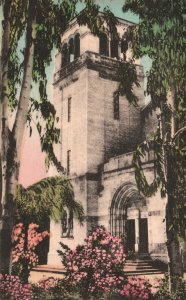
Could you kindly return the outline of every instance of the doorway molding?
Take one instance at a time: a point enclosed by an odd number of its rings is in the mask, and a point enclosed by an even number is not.
[[[132,182],[128,182],[122,184],[116,191],[114,195],[111,203],[110,212],[110,229],[112,234],[118,236],[123,237],[127,246],[127,239],[131,249],[134,248],[135,253],[144,252],[148,252],[148,218],[146,198],[141,194],[139,192],[136,186]],[[134,223],[133,228],[131,234],[136,235],[129,238],[129,228],[128,230],[129,223]],[[142,228],[144,228],[144,234],[142,234]],[[134,241],[134,245],[132,245],[132,241]],[[126,238],[128,234],[128,239]]]

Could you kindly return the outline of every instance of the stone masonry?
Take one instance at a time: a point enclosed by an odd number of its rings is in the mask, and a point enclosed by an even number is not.
[[[166,240],[165,229],[165,211],[166,199],[162,199],[159,193],[150,198],[146,198],[137,191],[134,172],[132,165],[132,152],[140,142],[149,137],[155,129],[157,124],[156,112],[148,114],[148,105],[145,106],[143,83],[144,78],[142,66],[136,61],[136,65],[140,87],[133,90],[139,99],[139,104],[137,108],[130,106],[126,98],[121,95],[115,108],[114,95],[118,85],[117,72],[120,63],[126,63],[121,61],[122,53],[122,41],[124,33],[130,23],[124,20],[119,19],[118,30],[119,36],[118,49],[114,49],[118,57],[111,57],[111,38],[107,35],[107,55],[100,54],[100,38],[93,35],[86,26],[79,27],[76,20],[72,21],[61,40],[63,52],[59,52],[56,57],[54,80],[54,102],[59,118],[58,125],[61,131],[61,143],[56,146],[56,155],[64,166],[74,188],[75,198],[83,205],[85,213],[85,221],[82,227],[73,217],[73,229],[65,231],[63,227],[70,218],[67,211],[66,219],[56,222],[51,221],[50,230],[50,248],[48,256],[48,264],[59,264],[60,260],[56,252],[59,248],[59,244],[61,240],[72,248],[81,243],[93,226],[103,225],[114,234],[123,235],[126,239],[128,251],[147,253],[154,259],[166,261],[167,257],[165,244]],[[153,166],[153,156],[151,152],[144,161],[144,169],[149,181],[154,177]],[[130,59],[131,47],[126,50],[126,61]],[[56,175],[55,170],[50,169],[50,175]],[[117,119],[113,114],[116,108],[118,115]],[[76,40],[80,44],[71,44]],[[77,49],[74,55],[72,49]]]

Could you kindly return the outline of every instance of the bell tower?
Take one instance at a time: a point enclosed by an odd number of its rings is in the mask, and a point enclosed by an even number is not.
[[[112,40],[110,36],[104,33],[99,36],[94,36],[86,26],[79,26],[76,19],[70,22],[68,27],[61,39],[61,51],[55,55],[55,70],[53,86],[54,88],[54,105],[56,109],[59,120],[58,125],[61,131],[60,143],[56,147],[56,154],[72,183],[77,201],[81,202],[84,208],[85,214],[85,219],[84,226],[81,227],[76,220],[71,221],[71,231],[67,231],[64,242],[71,247],[83,242],[86,235],[93,225],[96,225],[101,214],[98,208],[98,200],[101,189],[101,169],[104,163],[112,157],[116,156],[132,151],[141,140],[141,122],[140,108],[135,108],[129,105],[126,97],[119,96],[116,92],[118,86],[117,71],[120,64],[131,58],[131,51],[130,44],[122,37],[130,23],[119,18],[117,28],[119,36],[119,40]],[[51,230],[49,262],[53,263],[57,261],[56,252],[59,248],[58,244],[62,235],[62,227],[60,222],[57,223],[51,222]],[[141,88],[133,88],[141,106],[144,100],[143,83],[144,78],[142,66],[137,65],[137,71]],[[67,223],[69,218],[66,216]]]

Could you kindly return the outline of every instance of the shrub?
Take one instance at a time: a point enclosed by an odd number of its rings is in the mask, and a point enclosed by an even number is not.
[[[73,251],[63,244],[61,242],[62,251],[58,251],[62,258],[62,262],[66,268],[67,272],[67,278],[72,285],[79,285],[79,289],[84,300],[85,299],[94,299],[94,297],[98,299],[110,299],[114,297],[118,299],[132,298],[149,299],[151,295],[150,286],[148,283],[141,279],[136,278],[128,279],[125,278],[123,271],[125,260],[124,246],[122,239],[111,235],[103,226],[101,226],[94,230],[85,240],[84,245],[79,246]]]
[[[185,284],[184,279],[176,276],[171,278],[173,286],[173,290],[171,294],[169,291],[169,279],[168,274],[166,274],[163,279],[160,280],[158,292],[155,294],[154,299],[159,300],[182,300],[186,299],[186,293]]]
[[[79,290],[78,287],[72,287],[71,283],[68,280],[64,279],[59,279],[52,277],[48,277],[50,278],[46,278],[39,281],[38,284],[33,286],[33,300],[61,300],[83,300],[83,299]]]
[[[15,300],[31,300],[32,298],[32,294],[31,285],[29,284],[22,284],[18,276],[4,275],[0,274],[0,299],[6,300],[5,299],[10,300],[8,299]]]
[[[38,287],[45,290],[49,290],[54,287],[55,287],[59,284],[60,280],[60,279],[52,277],[49,277],[41,279],[38,283]]]
[[[70,281],[75,285],[79,283],[86,292],[92,293],[96,293],[100,290],[104,291],[108,291],[111,286],[119,287],[123,279],[123,270],[125,258],[123,243],[121,239],[117,237],[111,235],[105,228],[101,226],[94,230],[85,240],[85,245],[77,246],[74,251],[71,250],[63,244],[61,244],[63,251],[58,251],[62,257],[62,261],[66,268],[67,272],[67,276]]]
[[[129,277],[126,284],[123,285],[122,289],[118,290],[118,294],[126,297],[130,299],[134,299],[132,298],[139,299],[150,299],[151,295],[152,297],[151,290],[151,286],[148,281],[146,281],[143,279],[136,277]]]
[[[98,289],[96,294],[91,293],[91,291],[88,292],[82,291],[82,284],[72,285],[70,280],[66,278],[64,279],[60,279],[49,277],[39,281],[38,284],[33,286],[33,300],[77,300],[113,300],[136,299],[134,300],[141,299],[150,299],[152,295],[151,292],[149,283],[143,279],[138,278],[136,277],[130,278],[121,284],[121,288],[116,290],[115,285],[111,284],[109,288],[105,292]],[[108,280],[109,276],[104,279]]]
[[[22,223],[16,224],[13,230],[13,239],[14,245],[12,253],[13,261],[13,274],[18,275],[23,282],[27,282],[30,272],[30,270],[38,264],[38,256],[35,252],[35,250],[37,246],[45,237],[49,235],[48,231],[44,231],[41,233],[37,232],[39,225],[31,223],[28,227],[28,231],[26,230],[25,229]],[[27,237],[26,243],[25,241],[25,237]]]

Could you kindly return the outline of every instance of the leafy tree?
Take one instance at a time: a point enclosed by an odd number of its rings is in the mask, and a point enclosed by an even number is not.
[[[152,61],[152,65],[147,76],[147,93],[151,95],[151,108],[154,109],[158,108],[160,112],[159,117],[159,124],[153,138],[150,141],[146,141],[139,146],[134,156],[135,173],[137,182],[139,188],[146,196],[150,196],[160,189],[162,197],[167,196],[166,217],[167,247],[169,258],[170,275],[182,275],[182,266],[179,245],[180,238],[185,240],[186,194],[186,178],[184,169],[186,160],[185,146],[186,136],[186,125],[185,76],[186,69],[185,40],[185,34],[186,32],[184,8],[185,10],[185,0],[180,0],[176,1],[168,0],[161,1],[153,0],[146,1],[126,0],[123,9],[125,11],[130,10],[134,13],[139,15],[140,19],[139,24],[131,27],[128,33],[133,42],[133,46],[134,56],[138,58],[148,54]],[[148,182],[144,173],[142,159],[148,151],[154,151],[155,155],[154,167],[156,175],[152,183]]]
[[[83,207],[74,199],[74,194],[72,186],[68,178],[59,176],[46,178],[26,188],[21,185],[18,186],[16,198],[17,212],[17,218],[19,222],[23,223],[24,233],[25,231],[24,246],[24,252],[26,253],[28,250],[28,245],[29,227],[31,223],[42,223],[46,218],[50,217],[55,220],[59,220],[63,214],[65,208],[72,212],[75,217],[76,217],[82,225],[84,213]],[[23,270],[24,278],[25,282],[28,282],[29,270],[29,260],[23,260]]]
[[[58,132],[54,125],[55,117],[55,110],[49,102],[46,95],[46,77],[45,68],[51,59],[51,51],[54,45],[58,43],[60,31],[65,29],[66,17],[62,18],[66,13],[69,18],[68,11],[64,13],[63,5],[54,4],[53,1],[14,1],[8,0],[1,3],[4,12],[2,43],[1,58],[1,150],[1,210],[0,245],[0,270],[7,272],[10,265],[11,234],[14,221],[15,208],[14,201],[17,186],[20,161],[20,152],[25,126],[27,119],[31,117],[31,112],[28,117],[30,100],[34,102],[35,108],[39,106],[45,125],[45,130],[41,137],[42,148],[51,159],[55,160],[53,152],[53,143],[58,141]],[[33,82],[39,82],[40,100],[39,102],[31,100],[31,87]],[[8,112],[9,106],[12,111],[16,107],[16,117],[11,131],[8,125]],[[23,57],[21,62],[18,51],[21,37],[25,43],[22,51]],[[57,11],[62,13],[61,23],[59,27],[59,20],[56,16]],[[38,130],[41,135],[41,125],[37,123]],[[18,93],[18,87],[20,87],[20,93]],[[41,55],[42,59],[38,59]]]
[[[55,157],[53,146],[59,139],[59,131],[55,126],[56,112],[53,106],[48,100],[46,89],[47,82],[46,67],[52,59],[51,54],[53,47],[60,47],[60,36],[66,28],[68,21],[72,19],[75,15],[77,0],[71,1],[65,0],[61,1],[45,0],[1,0],[0,3],[4,18],[3,23],[2,44],[0,64],[0,92],[1,96],[0,117],[0,136],[1,140],[0,147],[0,252],[0,271],[7,273],[11,270],[11,235],[14,222],[15,209],[15,198],[18,182],[21,146],[25,127],[27,121],[31,123],[33,112],[40,115],[41,119],[40,123],[36,117],[36,124],[41,143],[41,148],[46,154],[46,160],[47,166],[51,161],[55,164],[59,171],[63,172],[63,168]],[[105,19],[113,30],[116,20],[107,8],[104,16],[98,16],[98,10],[99,6],[95,5],[93,0],[85,0],[85,11],[89,16],[94,14],[94,19],[90,19],[88,24],[93,31],[93,23],[97,18],[97,22],[102,30]],[[15,110],[15,120],[11,129],[8,125],[8,110]],[[35,83],[38,88],[40,99],[34,99],[31,94],[32,87]],[[22,48],[21,42],[24,44]]]

